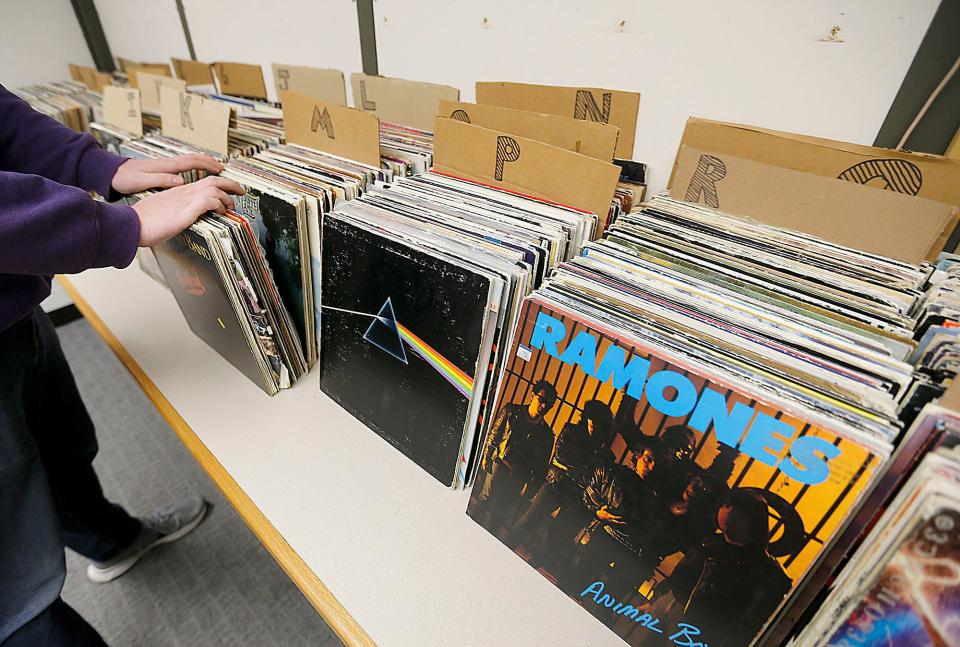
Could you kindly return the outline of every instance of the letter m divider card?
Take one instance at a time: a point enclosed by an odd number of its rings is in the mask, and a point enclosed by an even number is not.
[[[280,98],[283,109],[285,138],[287,142],[321,151],[379,168],[380,164],[379,131],[379,119],[371,113],[326,102],[296,92],[280,92]]]
[[[169,87],[160,86],[162,134],[207,149],[225,156],[228,155],[228,132],[230,117],[230,107],[223,103],[206,99],[200,95],[177,90]]]
[[[434,149],[434,170],[459,177],[492,185],[597,214],[599,218],[597,236],[606,228],[612,200],[619,177],[619,167],[603,161],[533,140],[472,125],[448,118],[438,117],[436,123]]]

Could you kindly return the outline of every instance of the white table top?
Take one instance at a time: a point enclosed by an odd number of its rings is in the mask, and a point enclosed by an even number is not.
[[[207,449],[311,571],[294,579],[347,644],[364,644],[366,637],[337,622],[339,606],[318,601],[303,584],[315,575],[370,637],[382,647],[452,645],[472,646],[623,645],[622,640],[577,605],[466,515],[468,492],[448,490],[328,398],[319,389],[316,369],[287,391],[270,398],[190,332],[172,296],[134,265],[124,270],[95,270],[68,278],[91,311],[95,313]],[[267,548],[278,556],[277,543],[266,539]],[[279,562],[291,573],[280,552]]]

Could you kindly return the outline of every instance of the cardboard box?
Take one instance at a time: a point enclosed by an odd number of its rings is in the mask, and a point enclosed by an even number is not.
[[[376,114],[379,119],[383,121],[428,131],[434,127],[434,120],[438,112],[438,105],[441,100],[459,101],[460,89],[445,85],[355,73],[351,77],[354,107]]]
[[[344,73],[339,70],[308,67],[273,63],[272,68],[276,92],[278,97],[283,92],[289,91],[312,97],[321,101],[345,106],[347,105]]]
[[[608,162],[613,160],[620,129],[612,125],[560,116],[494,106],[444,100],[440,102],[438,116],[446,117],[487,128],[532,139]]]
[[[137,72],[144,72],[160,76],[173,77],[170,68],[166,63],[140,63],[124,59],[118,59],[121,63],[121,70],[126,73],[132,87],[137,87],[136,82],[136,76]]]
[[[191,60],[172,58],[171,59],[177,78],[186,82],[187,85],[213,85],[214,81],[211,66],[207,63]]]
[[[112,83],[112,78],[110,74],[100,72],[94,68],[72,64],[68,64],[72,80],[82,83],[90,90],[95,93],[102,94],[103,90]]]
[[[934,155],[873,147],[743,125],[720,122],[697,118],[689,118],[680,145],[706,152],[726,154],[792,170],[851,181],[873,187],[921,197],[960,207],[960,161]],[[673,186],[678,170],[679,157],[675,162],[669,186]],[[891,231],[890,236],[897,236],[899,232]]]
[[[476,82],[477,103],[563,116],[615,125],[620,129],[615,157],[622,159],[632,159],[640,97],[640,93],[594,88],[552,86],[504,82]]]
[[[678,156],[670,195],[677,199],[703,204],[731,213],[748,216],[762,222],[808,233],[832,242],[913,263],[934,259],[957,224],[959,209],[949,204],[888,191],[881,191],[855,183],[765,164],[724,153],[707,152],[683,145]]]
[[[612,164],[533,140],[472,125],[439,116],[436,120],[434,147],[434,169],[451,175],[492,185],[595,213],[599,216],[597,235],[606,227],[612,200],[619,177],[619,167]]]
[[[213,62],[212,67],[218,80],[220,92],[228,95],[266,100],[267,94],[262,70],[259,65],[225,62]]]

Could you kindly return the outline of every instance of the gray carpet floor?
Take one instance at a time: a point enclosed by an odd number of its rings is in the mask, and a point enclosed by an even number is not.
[[[204,473],[122,365],[85,320],[78,320],[59,328],[63,346],[98,432],[100,451],[95,464],[108,497],[139,516],[195,492],[214,504],[209,516],[193,533],[146,556],[135,568],[114,582],[96,585],[85,578],[86,559],[67,551],[68,575],[62,598],[83,615],[113,647],[269,646],[274,645],[331,647],[342,644],[283,572]]]

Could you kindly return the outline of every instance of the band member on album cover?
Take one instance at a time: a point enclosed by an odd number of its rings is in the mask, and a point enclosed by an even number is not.
[[[773,612],[790,589],[791,581],[779,563],[767,551],[770,539],[769,513],[767,503],[754,492],[736,489],[728,494],[720,505],[716,515],[716,532],[700,545],[686,553],[674,570],[657,588],[657,594],[672,593],[674,601],[668,612],[670,621],[697,625],[710,639],[710,645],[746,645]]]
[[[557,437],[546,480],[540,487],[527,511],[521,517],[514,530],[514,539],[537,556],[539,545],[556,546],[571,542],[575,534],[589,521],[581,503],[581,497],[596,468],[612,462],[613,457],[609,449],[613,427],[613,415],[607,404],[599,400],[590,400],[584,404],[582,413],[577,423],[567,422]],[[538,541],[538,536],[544,536],[542,541]]]
[[[557,393],[555,387],[544,379],[534,384],[528,404],[508,404],[504,406],[488,433],[484,449],[481,466],[487,475],[480,497],[486,504],[488,517],[484,525],[490,527],[494,515],[501,517],[500,522],[509,521],[504,518],[505,508],[520,497],[522,489],[527,485],[525,495],[528,501],[545,478],[554,444],[554,433],[543,418],[557,402]]]
[[[578,549],[574,561],[574,587],[597,580],[604,581],[606,591],[619,600],[627,600],[642,582],[651,577],[659,561],[653,551],[649,550],[652,537],[658,530],[650,520],[663,516],[662,503],[655,489],[654,473],[660,459],[660,446],[655,438],[642,437],[633,445],[631,463],[602,466],[596,469],[583,494],[583,502],[594,517],[577,536]]]
[[[663,456],[657,472],[657,486],[658,492],[669,500],[673,500],[681,495],[687,484],[687,475],[696,470],[697,466],[693,458],[696,448],[696,437],[693,431],[685,425],[675,425],[666,429],[661,437],[663,448]]]
[[[658,531],[652,539],[651,549],[657,556],[657,562],[668,556],[681,551],[685,553],[692,548],[699,545],[707,538],[712,535],[716,526],[716,513],[718,484],[700,469],[686,475],[686,485],[680,495],[672,500],[667,499],[662,516],[655,520]]]

